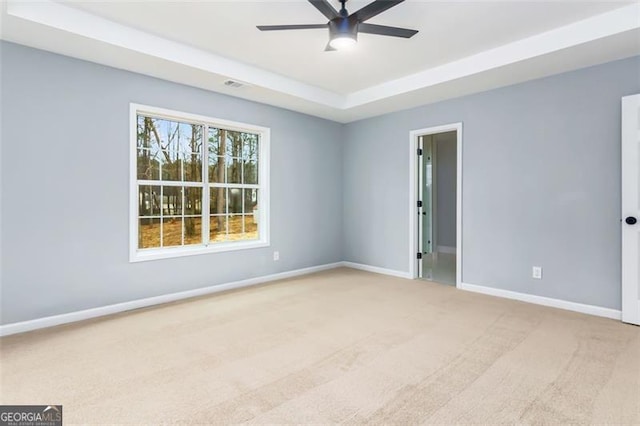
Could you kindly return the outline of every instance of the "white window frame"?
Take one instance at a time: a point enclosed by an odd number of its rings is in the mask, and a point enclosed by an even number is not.
[[[215,118],[134,103],[130,103],[130,110],[130,215],[129,219],[130,225],[129,254],[130,262],[134,262],[239,250],[266,247],[270,246],[270,229],[269,214],[270,210],[269,181],[270,147],[270,128]],[[207,143],[208,126],[226,130],[248,132],[259,134],[258,163],[258,225],[259,239],[247,241],[234,241],[182,246],[142,249],[138,249],[138,227],[139,221],[137,165],[137,114],[147,115],[156,118],[172,120],[205,126],[203,149],[203,183],[195,186],[203,188],[203,195],[202,216],[207,218],[206,230],[208,236],[209,210],[209,183],[205,176],[208,172],[208,156],[204,155]],[[203,220],[203,236],[205,227],[205,220]],[[185,186],[194,186],[186,182]]]

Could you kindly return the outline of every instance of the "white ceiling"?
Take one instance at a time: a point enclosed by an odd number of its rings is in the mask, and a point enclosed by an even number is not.
[[[362,34],[355,50],[341,52],[323,52],[328,38],[327,30],[308,30],[277,32],[259,32],[255,25],[310,23],[323,23],[327,20],[305,0],[172,2],[153,0],[124,1],[114,0],[105,2],[9,1],[4,5],[2,15],[2,39],[84,59],[345,122],[435,101],[634,55],[640,54],[640,3],[604,1],[427,1],[409,0],[372,19],[371,23],[411,28],[421,31],[410,40]],[[221,84],[228,78],[249,82],[251,86],[233,90]],[[351,13],[371,1],[351,0],[346,3]]]

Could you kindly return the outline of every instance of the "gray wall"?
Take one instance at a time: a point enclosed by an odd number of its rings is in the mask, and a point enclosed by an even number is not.
[[[436,246],[456,247],[456,195],[457,173],[457,139],[456,132],[447,132],[434,135],[434,139],[436,147],[436,177],[435,184],[437,197],[436,210],[436,219],[437,239]]]
[[[342,203],[341,187],[342,175],[341,148],[342,126],[336,123],[272,107],[2,42],[2,156],[1,171],[2,269],[1,320],[4,324],[223,283],[342,260]],[[267,248],[135,263],[128,262],[129,108],[129,102],[134,102],[270,127],[272,132],[271,163],[271,247]],[[280,250],[280,262],[272,262],[273,250]]]
[[[463,282],[617,309],[620,309],[620,97],[640,92],[640,58],[636,57],[486,92],[360,121],[346,125],[344,153],[344,260],[408,272],[409,222],[409,157],[408,136],[410,130],[463,121]],[[543,266],[543,281],[530,279],[532,265]]]
[[[464,123],[463,229],[464,251],[463,282],[620,309],[620,97],[640,91],[640,57],[624,60],[345,125],[7,43],[0,43],[2,70],[0,204],[1,246],[1,324],[10,323],[343,260],[408,272],[408,134],[410,130],[460,121]],[[272,129],[271,176],[271,248],[134,263],[128,263],[128,211],[129,101],[266,126]],[[536,281],[530,278],[532,264],[544,267],[544,280]],[[272,251],[280,250],[281,261],[272,262]]]

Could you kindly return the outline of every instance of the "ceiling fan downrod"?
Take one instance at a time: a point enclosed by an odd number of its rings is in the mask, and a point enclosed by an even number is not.
[[[340,0],[341,6],[341,8],[339,12],[341,16],[341,17],[346,18],[349,16],[348,12],[345,6],[345,4],[347,0]]]

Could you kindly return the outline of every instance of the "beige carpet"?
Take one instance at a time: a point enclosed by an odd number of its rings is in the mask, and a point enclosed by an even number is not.
[[[444,285],[393,278],[347,269],[338,269],[268,285],[0,339],[1,404],[64,404],[65,423],[183,423],[218,424],[245,422],[255,423],[440,424],[480,423],[487,424],[640,424],[640,329],[616,321],[460,291]]]

